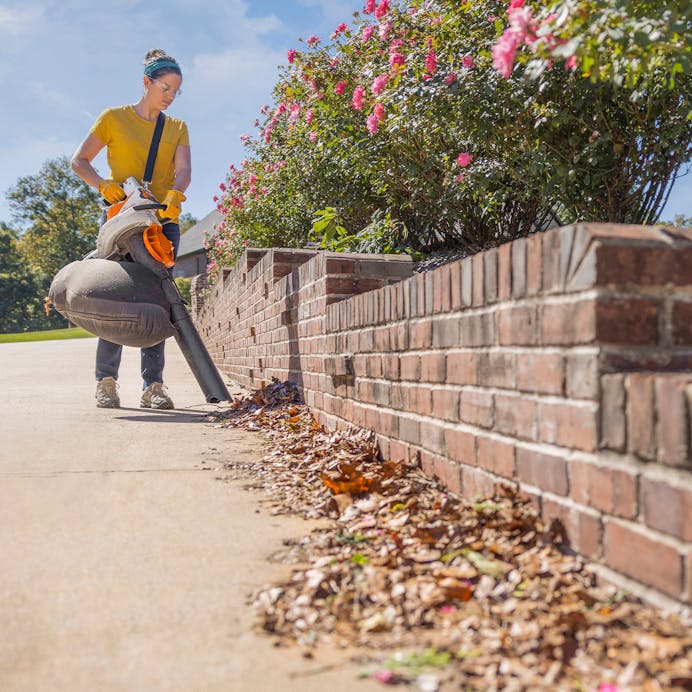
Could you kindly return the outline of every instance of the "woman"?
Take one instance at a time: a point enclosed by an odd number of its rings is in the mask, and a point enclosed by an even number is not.
[[[166,110],[180,93],[182,73],[176,60],[160,49],[148,51],[144,60],[143,95],[136,104],[106,109],[98,118],[89,133],[72,158],[72,168],[79,177],[97,189],[107,203],[111,204],[126,199],[121,183],[129,176],[142,180],[156,121],[160,112]],[[160,217],[170,220],[163,225],[163,232],[171,242],[176,256],[180,237],[178,222],[184,195],[191,178],[191,158],[187,127],[184,121],[167,116],[159,147],[150,190],[167,207],[160,211]],[[144,383],[140,406],[146,408],[173,409],[173,403],[163,384],[164,352],[165,341],[141,351],[141,372]],[[123,347],[99,338],[96,357],[96,406],[107,408],[118,408],[120,404],[116,383]],[[110,175],[103,179],[91,164],[96,155],[106,146]]]

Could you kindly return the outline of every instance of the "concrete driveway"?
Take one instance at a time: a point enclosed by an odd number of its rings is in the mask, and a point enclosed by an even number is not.
[[[305,660],[296,649],[276,649],[271,639],[253,632],[254,613],[246,598],[255,588],[289,573],[289,568],[267,562],[286,537],[304,535],[311,527],[301,520],[272,517],[259,507],[259,497],[242,489],[239,484],[218,482],[220,460],[259,460],[263,439],[247,432],[215,428],[201,419],[210,410],[174,341],[169,339],[165,379],[177,407],[174,411],[140,410],[139,350],[125,348],[120,379],[121,410],[95,408],[93,366],[96,341],[82,340],[0,345],[0,646],[0,690],[81,691],[237,690],[242,692],[377,689],[375,682],[357,680],[358,668],[345,663],[345,652],[321,652],[315,660]]]

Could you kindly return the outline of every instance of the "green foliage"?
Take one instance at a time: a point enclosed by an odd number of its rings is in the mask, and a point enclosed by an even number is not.
[[[691,93],[689,23],[682,22],[688,0],[665,4],[642,0],[563,0],[546,4],[535,2],[521,8],[526,25],[518,30],[519,17],[497,0],[400,0],[378,19],[356,14],[352,26],[336,31],[330,43],[311,45],[291,55],[274,88],[274,106],[267,109],[255,135],[244,137],[249,154],[241,167],[232,166],[218,205],[226,218],[208,247],[213,267],[234,262],[246,246],[303,246],[312,239],[328,249],[379,252],[428,251],[441,247],[463,247],[473,252],[545,228],[551,221],[568,222],[580,220],[655,223],[673,182],[690,159],[692,138]],[[497,54],[512,41],[505,77]]]
[[[673,220],[664,222],[665,225],[679,227],[692,227],[692,216],[687,216],[680,214],[675,216]]]
[[[59,316],[46,317],[44,307],[44,297],[47,293],[47,287],[44,281],[30,270],[18,249],[17,233],[3,225],[0,225],[0,332],[4,333],[19,332],[56,326],[64,325],[65,321]]]
[[[191,300],[191,279],[186,277],[176,277],[174,280],[179,292],[185,303],[190,304]]]
[[[188,230],[197,223],[198,220],[188,212],[185,212],[180,215],[178,222],[181,234],[185,233]]]
[[[8,191],[8,199],[14,220],[22,231],[18,248],[31,270],[44,279],[52,278],[63,266],[86,255],[95,245],[100,214],[97,193],[73,173],[66,156],[44,162],[38,174],[19,178],[15,186]]]
[[[9,343],[39,341],[76,339],[87,338],[94,338],[94,335],[79,327],[72,328],[52,329],[38,331],[0,334],[0,343]]]

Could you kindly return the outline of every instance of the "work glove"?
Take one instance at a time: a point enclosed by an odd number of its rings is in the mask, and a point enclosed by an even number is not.
[[[116,203],[125,199],[126,195],[122,187],[117,183],[113,181],[105,179],[99,184],[98,190],[102,197],[110,204]]]
[[[160,219],[166,218],[172,222],[176,222],[181,212],[181,203],[187,200],[185,196],[181,191],[174,189],[170,189],[167,193],[162,203],[166,208],[157,211],[157,213]]]

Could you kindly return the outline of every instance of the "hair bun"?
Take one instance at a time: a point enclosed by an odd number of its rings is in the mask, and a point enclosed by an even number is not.
[[[143,64],[145,65],[159,58],[169,57],[165,51],[161,49],[152,49],[147,52],[144,58]]]

